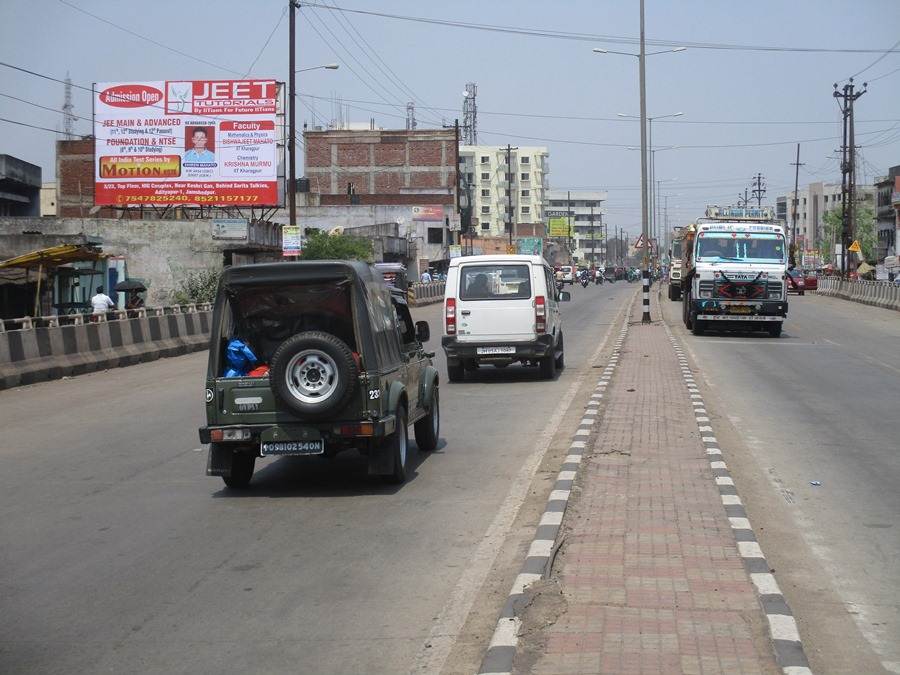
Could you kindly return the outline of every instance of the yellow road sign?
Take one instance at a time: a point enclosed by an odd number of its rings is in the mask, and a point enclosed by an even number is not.
[[[859,243],[858,240],[854,240],[852,244],[849,246],[848,251],[850,252],[859,253],[861,252],[861,248]]]
[[[515,245],[507,245],[506,250],[507,254],[508,254],[512,255],[517,253],[517,246]]]

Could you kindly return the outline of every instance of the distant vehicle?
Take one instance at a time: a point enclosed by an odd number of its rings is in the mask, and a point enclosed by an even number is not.
[[[788,293],[795,293],[801,296],[805,294],[806,287],[806,283],[804,275],[800,270],[796,269],[788,271],[785,279]]]
[[[672,243],[669,252],[669,257],[670,261],[668,273],[668,300],[677,301],[681,299],[681,267],[683,235],[684,231],[682,227],[676,227],[674,230]]]
[[[559,303],[570,299],[570,293],[557,290],[552,268],[539,256],[513,255],[476,255],[451,259],[446,285],[444,304],[444,326],[442,345],[446,355],[448,380],[453,383],[464,380],[466,371],[473,371],[481,365],[491,365],[502,368],[516,362],[539,367],[541,376],[551,380],[564,365],[564,340]]]
[[[783,224],[774,218],[774,210],[768,207],[743,208],[708,206],[705,217],[686,228],[683,247],[682,272],[683,322],[696,336],[713,326],[755,328],[765,329],[773,338],[780,336],[788,308],[785,281],[787,270],[786,245]]]
[[[568,284],[573,285],[575,281],[575,270],[573,266],[569,265],[564,265],[560,267],[560,268],[563,273],[563,281]]]

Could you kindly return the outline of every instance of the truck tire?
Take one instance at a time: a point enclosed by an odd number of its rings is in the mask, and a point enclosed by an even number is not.
[[[223,480],[226,486],[231,489],[246,489],[250,482],[254,470],[256,455],[250,452],[244,451],[233,451],[231,474],[228,476],[223,476]]]
[[[282,342],[272,356],[271,363],[270,386],[278,399],[300,417],[311,420],[323,418],[343,408],[350,400],[358,385],[359,372],[351,350],[342,340],[328,333],[316,331],[298,333]]]
[[[430,452],[436,449],[439,437],[440,425],[439,388],[435,386],[432,399],[432,403],[427,415],[414,424],[414,431],[416,443],[420,451],[426,452]]]
[[[767,330],[768,334],[772,337],[780,337],[782,332],[783,322],[770,322],[767,326]]]
[[[698,335],[703,335],[706,329],[706,321],[697,319],[695,315],[692,314],[691,319],[691,328],[693,335],[700,336]]]
[[[690,293],[684,295],[682,299],[683,307],[682,306],[683,322],[687,329],[692,329],[692,316],[690,308]]]
[[[393,469],[391,473],[383,476],[384,481],[393,484],[402,484],[407,480],[408,452],[408,433],[406,409],[402,403],[398,405],[396,416],[396,427],[394,432],[383,441],[385,449],[391,457]]]

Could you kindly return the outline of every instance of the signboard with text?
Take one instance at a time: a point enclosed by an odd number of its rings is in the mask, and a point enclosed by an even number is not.
[[[538,237],[521,237],[516,240],[517,249],[517,253],[523,255],[534,255],[538,256],[542,255],[543,249],[543,240]]]
[[[248,227],[249,223],[246,218],[221,218],[212,220],[211,225],[212,239],[248,240]]]
[[[95,204],[122,206],[158,205],[221,206],[278,206],[276,126],[277,85],[276,80],[249,80],[215,80],[100,83],[95,86],[94,110],[95,162]]]
[[[572,229],[570,225],[570,219],[565,216],[555,216],[549,218],[549,237],[572,237]]]
[[[444,210],[442,206],[438,205],[431,205],[427,206],[412,206],[412,220],[417,221],[442,222],[444,221]]]
[[[282,242],[283,256],[297,256],[301,254],[303,246],[300,226],[294,226],[286,225],[282,227]]]

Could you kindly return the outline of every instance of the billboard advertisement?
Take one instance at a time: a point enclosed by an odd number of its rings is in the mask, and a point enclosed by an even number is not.
[[[211,80],[97,83],[94,94],[95,176],[95,204],[121,206],[168,205],[225,206],[278,206],[276,119],[277,87],[276,80]]]
[[[444,210],[442,205],[430,205],[426,206],[412,206],[412,220],[417,221],[442,222],[444,221]]]
[[[523,237],[516,240],[517,249],[517,253],[523,255],[535,255],[540,256],[543,252],[543,240],[538,237]]]
[[[549,237],[569,237],[573,236],[569,218],[565,216],[554,216],[549,218]]]

